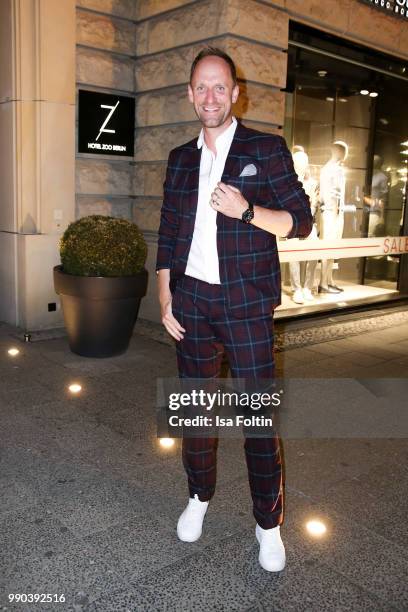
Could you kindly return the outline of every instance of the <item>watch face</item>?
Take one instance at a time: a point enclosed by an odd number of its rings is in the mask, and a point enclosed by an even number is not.
[[[243,213],[242,217],[242,221],[246,223],[250,223],[250,222],[254,217],[254,211],[250,209],[248,209]]]

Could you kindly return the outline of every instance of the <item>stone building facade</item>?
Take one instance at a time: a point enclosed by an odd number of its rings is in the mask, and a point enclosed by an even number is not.
[[[408,21],[379,12],[358,0],[234,0],[41,0],[2,0],[0,7],[0,141],[2,145],[2,160],[0,172],[0,279],[2,290],[0,301],[0,319],[32,330],[62,325],[61,311],[48,310],[48,304],[59,301],[53,290],[52,266],[58,263],[58,239],[68,223],[81,216],[94,213],[109,214],[134,220],[144,232],[149,245],[148,269],[153,272],[164,175],[169,149],[197,135],[198,125],[186,95],[190,63],[197,52],[208,43],[224,48],[236,60],[242,94],[235,112],[250,127],[281,134],[284,118],[289,19],[296,21],[404,59],[408,59]],[[76,145],[77,94],[78,88],[136,96],[135,154],[133,160],[78,154]],[[140,316],[157,319],[158,311],[155,296],[155,279],[151,277],[149,292],[142,305]]]

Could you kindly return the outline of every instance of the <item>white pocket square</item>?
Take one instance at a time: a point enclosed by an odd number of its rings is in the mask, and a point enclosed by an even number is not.
[[[257,173],[257,169],[255,165],[251,163],[245,166],[239,176],[239,177],[252,176],[256,175]]]

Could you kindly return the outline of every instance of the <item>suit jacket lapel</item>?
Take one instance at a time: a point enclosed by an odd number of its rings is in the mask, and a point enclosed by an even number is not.
[[[196,213],[198,200],[199,178],[199,174],[201,157],[202,148],[198,149],[196,144],[193,149],[188,152],[189,158],[187,163],[191,168],[188,181],[187,190],[189,192],[188,207],[188,212],[194,220]]]
[[[234,174],[234,169],[237,164],[239,164],[239,159],[242,152],[242,141],[243,133],[244,129],[242,125],[238,122],[232,143],[227,157],[222,176],[221,181],[223,182],[227,182],[229,177]]]

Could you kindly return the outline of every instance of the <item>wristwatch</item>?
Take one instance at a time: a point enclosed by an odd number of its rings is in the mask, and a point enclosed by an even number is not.
[[[254,217],[254,215],[253,204],[248,202],[248,209],[245,210],[242,215],[242,221],[247,224],[249,224],[252,220]]]

